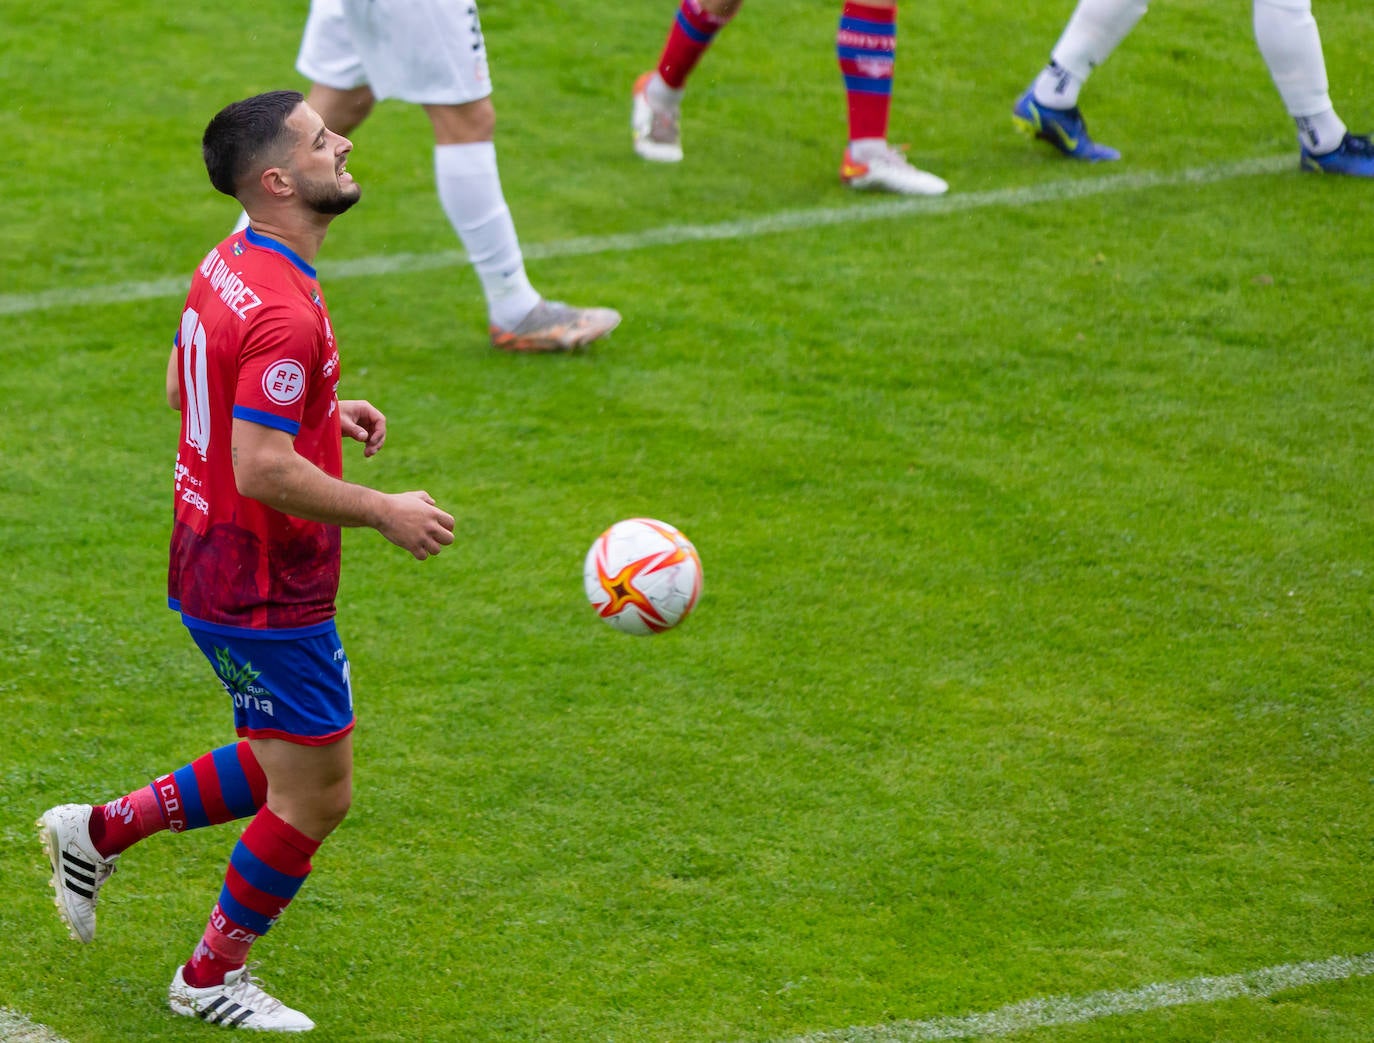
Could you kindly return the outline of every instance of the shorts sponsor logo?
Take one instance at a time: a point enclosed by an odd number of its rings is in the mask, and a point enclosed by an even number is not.
[[[270,697],[261,697],[251,694],[230,690],[236,709],[250,710],[258,712],[269,717],[275,717],[272,701]],[[268,696],[264,691],[263,695]]]
[[[223,685],[232,698],[236,709],[250,710],[275,718],[274,707],[271,692],[257,683],[260,672],[253,669],[251,662],[240,665],[234,662],[231,654],[227,648],[218,647],[214,650],[216,671]]]

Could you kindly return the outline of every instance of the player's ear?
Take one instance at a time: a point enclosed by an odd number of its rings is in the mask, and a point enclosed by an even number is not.
[[[290,194],[294,190],[290,174],[284,167],[269,167],[263,171],[259,177],[259,184],[269,198],[280,198]]]

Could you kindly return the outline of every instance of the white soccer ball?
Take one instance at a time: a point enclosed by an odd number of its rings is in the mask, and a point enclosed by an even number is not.
[[[693,544],[674,526],[654,519],[634,518],[617,522],[599,536],[588,551],[584,565],[584,585],[588,599],[601,618],[620,631],[640,636],[658,633],[676,626],[691,612],[701,593],[703,577],[699,556]]]

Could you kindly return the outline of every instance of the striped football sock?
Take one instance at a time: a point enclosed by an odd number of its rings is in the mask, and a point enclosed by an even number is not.
[[[183,974],[187,984],[198,989],[223,982],[225,975],[245,965],[252,943],[268,931],[289,904],[311,871],[311,860],[321,843],[303,834],[264,806],[247,826],[232,853],[220,896],[211,914],[206,930]]]
[[[698,0],[682,0],[658,64],[658,74],[669,88],[680,90],[694,67],[711,44],[717,32],[729,22],[734,15],[718,16],[703,9]]]
[[[886,140],[892,86],[896,39],[896,8],[846,1],[836,35],[837,55],[846,90],[850,141]]]
[[[97,852],[106,858],[118,854],[136,842],[168,828],[175,833],[252,816],[266,800],[266,779],[248,741],[242,741],[208,752],[182,768],[111,803],[93,808],[89,829],[92,842]]]

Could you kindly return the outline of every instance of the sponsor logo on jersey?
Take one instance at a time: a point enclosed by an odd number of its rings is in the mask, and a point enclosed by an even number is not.
[[[194,489],[188,487],[181,491],[180,496],[181,501],[188,504],[201,513],[208,516],[210,507],[208,500]]]

